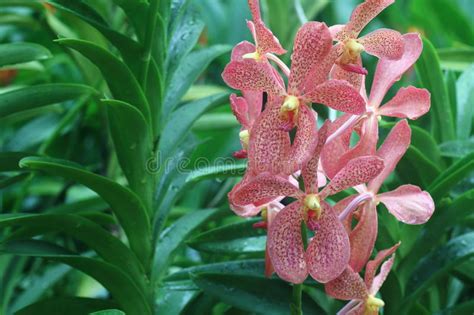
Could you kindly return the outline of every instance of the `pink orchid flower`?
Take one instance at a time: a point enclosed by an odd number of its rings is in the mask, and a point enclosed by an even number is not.
[[[366,267],[364,281],[360,275],[349,267],[346,268],[339,277],[330,282],[325,285],[325,289],[327,294],[335,298],[343,300],[352,300],[336,314],[343,315],[349,314],[354,315],[375,315],[379,314],[379,310],[384,306],[384,302],[380,299],[376,297],[376,295],[385,281],[393,265],[395,256],[394,253],[401,243],[399,243],[390,248],[378,252],[374,260],[368,262]],[[380,273],[376,276],[376,272],[381,263]],[[390,255],[392,256],[386,261],[383,261]]]
[[[428,112],[430,108],[430,93],[425,89],[420,89],[412,86],[400,89],[396,95],[389,101],[381,106],[383,100],[387,92],[416,61],[420,56],[422,49],[422,42],[418,33],[410,33],[403,36],[405,50],[402,57],[398,60],[380,60],[377,66],[369,98],[366,97],[365,88],[363,94],[366,101],[366,109],[363,114],[355,115],[343,115],[331,124],[328,142],[321,155],[321,162],[326,173],[329,178],[333,176],[350,160],[358,156],[374,154],[378,139],[378,120],[383,116],[402,118],[416,119]],[[350,149],[350,138],[355,125],[360,136],[360,140],[354,147]]]
[[[291,71],[282,63],[278,64],[288,78],[288,88],[285,88],[283,81],[269,64],[253,58],[245,58],[231,61],[226,67],[222,75],[225,82],[231,87],[239,90],[265,92],[280,99],[280,116],[282,120],[281,126],[287,130],[291,129],[293,125],[298,123],[298,116],[310,112],[301,110],[312,102],[324,104],[337,110],[354,114],[360,114],[365,112],[365,102],[359,94],[348,82],[340,80],[326,81],[332,64],[327,61],[332,45],[332,39],[326,24],[317,22],[310,22],[303,25],[298,32],[295,39]]]
[[[421,190],[418,186],[410,185],[403,185],[392,191],[383,193],[379,193],[380,188],[385,179],[390,175],[410,145],[411,129],[405,119],[395,125],[376,153],[384,162],[384,169],[366,185],[360,185],[355,189],[359,191],[359,195],[347,197],[338,203],[335,208],[341,220],[346,220],[347,228],[352,220],[352,214],[355,209],[362,205],[358,223],[350,233],[351,251],[351,258],[350,265],[355,272],[359,272],[370,257],[378,232],[377,211],[376,207],[380,202],[384,204],[390,213],[400,221],[407,224],[422,224],[428,221],[435,209],[433,200],[428,192]]]
[[[401,34],[396,31],[388,29],[380,29],[359,38],[360,33],[370,21],[374,19],[377,15],[387,7],[392,4],[396,0],[367,0],[356,7],[352,14],[349,22],[345,25],[337,25],[330,28],[332,34],[334,38],[338,43],[335,47],[338,58],[332,73],[332,77],[338,79],[344,79],[352,84],[358,89],[361,85],[362,75],[367,75],[367,70],[362,67],[361,54],[364,51],[381,59],[397,60],[401,58],[404,48],[404,43]]]
[[[344,269],[349,261],[350,250],[348,237],[344,227],[330,205],[323,200],[327,197],[348,188],[368,181],[374,178],[383,169],[383,162],[380,158],[373,156],[361,157],[349,162],[322,191],[318,192],[318,170],[319,153],[326,139],[324,125],[319,134],[318,145],[315,150],[313,157],[303,169],[302,174],[305,185],[305,191],[300,190],[283,177],[268,173],[263,173],[250,180],[239,187],[231,197],[231,203],[243,206],[251,204],[255,206],[268,202],[278,196],[293,197],[297,199],[288,205],[278,213],[269,228],[268,237],[268,251],[273,266],[276,272],[282,279],[294,283],[302,283],[309,273],[315,280],[325,283],[337,277]],[[301,224],[303,220],[311,230],[317,230],[315,237],[311,240],[305,253],[301,231]]]

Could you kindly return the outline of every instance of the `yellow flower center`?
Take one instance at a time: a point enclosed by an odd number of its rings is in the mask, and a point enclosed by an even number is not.
[[[343,53],[340,59],[340,62],[344,64],[348,64],[355,63],[360,55],[364,50],[364,46],[354,39],[349,39],[346,43],[345,41]]]
[[[377,298],[372,295],[369,295],[366,301],[364,314],[371,314],[374,312],[378,312],[380,308],[384,306],[385,304],[382,299]]]
[[[305,196],[304,201],[304,205],[306,210],[309,211],[313,211],[315,215],[314,214],[314,218],[319,219],[321,212],[320,197],[316,194],[309,194]]]
[[[252,53],[248,53],[242,56],[243,59],[253,59],[257,61],[261,61],[262,59],[262,55],[256,51]]]
[[[243,145],[244,149],[246,149],[248,148],[250,133],[248,130],[243,130],[239,133],[239,137]]]
[[[281,112],[284,113],[295,111],[299,108],[299,101],[297,97],[292,95],[288,95],[285,99],[282,106],[281,107]]]

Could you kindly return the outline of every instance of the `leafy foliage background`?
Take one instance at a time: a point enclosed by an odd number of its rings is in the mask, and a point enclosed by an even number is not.
[[[0,1],[0,161],[0,293],[0,314],[87,314],[106,309],[122,309],[128,314],[288,314],[291,287],[277,278],[267,279],[263,276],[265,234],[251,227],[255,221],[238,218],[228,209],[226,195],[246,166],[238,161],[226,166],[218,163],[239,147],[238,126],[227,103],[228,90],[219,76],[229,57],[230,46],[250,37],[245,21],[249,16],[245,0],[192,0],[152,1],[160,15],[154,28],[144,1],[90,1],[54,0],[52,8],[39,1],[4,0]],[[386,188],[409,182],[428,190],[436,201],[436,213],[425,226],[410,226],[399,223],[385,211],[380,211],[378,248],[386,248],[401,239],[395,267],[380,294],[387,303],[383,314],[472,314],[474,310],[474,146],[472,132],[474,105],[474,3],[469,0],[398,0],[368,28],[385,26],[405,32],[417,30],[425,35],[423,54],[413,70],[396,85],[425,87],[432,92],[432,109],[426,117],[411,123],[413,134],[411,146]],[[288,50],[299,23],[293,0],[264,0],[264,18]],[[308,18],[334,24],[346,21],[358,0],[300,0]],[[320,285],[308,280],[304,287],[304,314],[334,314],[343,304],[326,298]],[[370,71],[376,67],[372,59],[363,60]],[[385,120],[382,130],[386,134],[393,124]],[[317,108],[324,118],[334,114]]]

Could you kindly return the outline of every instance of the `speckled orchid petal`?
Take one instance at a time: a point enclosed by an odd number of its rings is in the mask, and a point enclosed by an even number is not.
[[[335,213],[339,216],[346,208],[356,197],[358,195],[351,195],[337,202],[333,207]],[[342,221],[341,221],[345,227],[347,233],[350,233],[352,229],[352,224],[353,212],[352,212],[347,215],[347,217]]]
[[[410,145],[411,139],[411,130],[406,120],[402,120],[394,126],[385,140],[378,150],[376,154],[384,160],[384,168],[380,174],[371,181],[368,185],[369,190],[376,194],[384,181],[394,169]]]
[[[290,174],[302,169],[305,164],[310,160],[313,153],[318,142],[317,121],[315,112],[307,106],[301,106],[299,110],[298,117],[297,129],[293,143],[287,159],[289,169],[284,174]]]
[[[344,24],[338,24],[330,26],[329,25],[329,30],[332,37],[334,40],[336,37],[336,35],[344,29],[346,25]]]
[[[257,206],[264,204],[280,196],[291,196],[296,197],[301,194],[300,190],[286,179],[269,173],[263,173],[251,179],[232,194],[232,203],[238,205],[246,205],[253,204]]]
[[[225,68],[222,76],[227,85],[235,89],[247,91],[253,91],[266,92],[275,95],[284,95],[285,91],[279,80],[275,76],[275,72],[271,69],[273,69],[268,62],[260,62],[253,59],[247,59],[240,61],[231,61]]]
[[[248,152],[249,159],[247,172],[256,175],[263,172],[269,172],[277,174],[281,173],[286,167],[285,160],[290,149],[290,138],[289,134],[277,127],[281,124],[280,113],[280,106],[282,102],[282,98],[274,98],[270,97],[265,110],[257,119],[250,134]]]
[[[263,93],[261,92],[243,91],[242,92],[243,97],[247,100],[248,108],[248,119],[250,127],[253,126],[253,125],[262,112],[263,102]]]
[[[333,109],[347,113],[355,114],[359,115],[364,113],[366,110],[366,105],[365,101],[358,91],[354,89],[350,83],[342,80],[330,80],[318,86],[312,91],[309,93],[304,95],[304,97],[312,102],[324,104]]]
[[[423,46],[419,33],[411,33],[403,35],[404,43],[404,52],[402,57],[398,60],[381,59],[378,64],[376,70],[370,94],[369,104],[375,108],[378,108],[390,87],[397,81],[398,81],[405,72],[412,67],[422,52]]]
[[[233,188],[228,194],[229,205],[232,211],[239,216],[244,217],[253,217],[257,215],[265,205],[260,206],[256,206],[252,204],[246,205],[238,205],[234,202],[236,190],[237,192],[241,187],[245,185],[250,181],[252,177],[247,172],[242,180],[237,184]]]
[[[397,93],[394,98],[380,108],[379,113],[380,115],[392,117],[403,118],[416,119],[425,114],[429,111],[431,102],[431,96],[428,90],[410,86],[406,88],[401,88]]]
[[[279,202],[272,202],[268,204],[267,209],[267,219],[268,227],[269,229],[276,216],[284,207],[284,205]],[[271,277],[274,272],[273,264],[272,264],[269,252],[269,251],[268,241],[266,244],[265,257],[265,276],[267,277]]]
[[[330,182],[321,192],[320,194],[322,198],[339,192],[346,189],[369,181],[379,174],[382,170],[384,166],[383,160],[375,156],[364,156],[352,160],[347,163],[346,166],[339,171]]]
[[[248,3],[252,16],[254,22],[248,22],[254,25],[249,27],[253,33],[252,26],[255,32],[255,39],[257,47],[257,52],[262,55],[269,53],[280,54],[284,54],[286,51],[281,45],[278,39],[274,35],[269,28],[266,27],[261,17],[259,2],[258,0],[248,0]]]
[[[376,207],[373,202],[369,202],[362,206],[360,220],[350,234],[351,253],[350,266],[356,272],[360,272],[367,262],[370,257],[374,247],[378,232],[378,227],[377,223],[378,221]]]
[[[376,115],[370,115],[369,117],[362,120],[360,124],[361,126],[360,130],[357,130],[359,134],[360,138],[354,147],[348,150],[336,158],[338,164],[335,166],[335,170],[338,171],[343,167],[350,161],[361,156],[375,155],[376,147],[378,139],[378,121]]]
[[[332,39],[328,28],[325,23],[315,22],[308,22],[301,27],[296,35],[292,57],[291,70],[289,81],[289,94],[297,96],[304,94],[303,88],[306,81],[311,79],[308,75],[312,72],[313,68],[319,64],[329,53],[332,47]]]
[[[239,97],[238,98],[236,94],[231,94],[230,97],[230,103],[233,114],[244,129],[249,129],[250,127],[250,123],[248,117],[248,110],[249,110],[247,101],[243,97]]]
[[[359,34],[366,25],[371,21],[381,12],[387,7],[392,4],[396,0],[367,0],[356,7],[352,13],[350,20],[346,25],[344,29],[337,34],[336,38],[339,40],[344,40],[350,38],[357,38]]]
[[[295,201],[287,206],[279,212],[270,226],[267,239],[270,258],[276,273],[284,280],[293,283],[302,283],[306,278],[308,274],[307,266],[304,257],[304,250],[301,232],[301,222],[303,219],[302,206],[299,201]]]
[[[244,55],[255,52],[256,47],[255,46],[255,45],[247,41],[243,41],[239,43],[233,48],[231,55],[231,60],[234,61],[242,61]]]
[[[374,291],[371,290],[373,287],[375,275],[377,270],[382,263],[390,256],[394,254],[394,253],[400,245],[400,242],[387,249],[379,251],[374,259],[368,262],[366,267],[364,279],[367,287],[372,294],[378,293],[380,286]],[[388,274],[388,272],[385,273]],[[385,277],[384,278],[385,281]]]
[[[379,29],[363,37],[358,40],[364,47],[365,51],[369,54],[377,57],[381,59],[385,59],[396,60],[400,59],[403,55],[404,45],[404,41],[402,35],[398,32],[393,30],[387,29]]]
[[[389,259],[382,264],[381,269],[379,274],[375,277],[371,287],[369,290],[370,295],[374,295],[378,292],[388,276],[393,265],[395,257],[395,255],[392,255]]]
[[[359,300],[364,301],[368,296],[368,291],[366,286],[363,280],[357,272],[353,271],[350,267],[346,267],[339,277],[325,284],[325,290],[328,295],[337,299],[344,300]]]
[[[333,178],[341,168],[339,164],[339,159],[334,157],[339,157],[346,153],[349,149],[351,135],[353,128],[353,124],[347,128],[338,136],[327,142],[323,148],[321,155],[321,164],[326,174],[329,178]],[[328,132],[330,136],[336,132],[340,128],[345,124],[350,122],[352,115],[348,114],[344,114],[329,125],[329,130]]]
[[[376,198],[385,205],[391,214],[395,216],[401,222],[409,224],[423,224],[427,222],[432,215],[435,208],[433,200],[429,193],[421,190],[418,186],[410,185],[403,185],[392,191],[380,194]]]
[[[311,276],[317,281],[322,283],[326,283],[338,277],[344,270],[347,266],[350,256],[350,250],[349,239],[343,224],[341,223],[330,205],[322,201],[322,214],[318,222],[320,227],[309,244],[305,255],[308,266],[308,270]]]
[[[339,65],[335,64],[332,69],[330,75],[331,79],[343,80],[349,83],[353,86],[355,90],[359,91],[361,89],[364,75],[358,73],[353,71],[348,71],[344,69]],[[358,66],[362,67],[362,62],[360,58],[360,56],[357,63]]]
[[[321,151],[325,143],[327,138],[327,133],[330,126],[327,120],[319,130],[317,134],[317,145],[312,152],[312,157],[305,166],[302,170],[302,175],[305,187],[305,192],[308,194],[317,193],[320,182],[319,165],[319,160]]]

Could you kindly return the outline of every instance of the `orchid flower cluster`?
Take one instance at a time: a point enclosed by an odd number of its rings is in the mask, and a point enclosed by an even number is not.
[[[380,29],[361,37],[359,35],[366,25],[395,0],[367,0],[356,8],[347,24],[329,27],[319,22],[308,22],[301,26],[295,37],[290,68],[276,56],[287,53],[262,19],[258,0],[247,0],[253,17],[247,22],[255,43],[245,41],[236,45],[222,76],[228,86],[241,91],[242,96],[230,95],[231,108],[241,125],[240,138],[242,150],[234,153],[235,158],[248,158],[247,172],[229,194],[230,207],[238,215],[244,217],[261,216],[262,220],[255,227],[267,229],[266,272],[268,276],[275,272],[281,278],[293,284],[302,283],[309,275],[318,282],[324,283],[327,294],[335,298],[350,301],[339,314],[376,314],[384,304],[376,295],[393,265],[395,251],[400,244],[378,252],[373,260],[369,260],[373,252],[377,234],[377,207],[380,202],[400,221],[409,224],[422,224],[428,220],[434,211],[434,204],[430,195],[415,185],[403,185],[390,192],[379,193],[382,184],[394,169],[410,144],[411,130],[406,119],[416,119],[430,110],[430,92],[411,86],[399,90],[393,98],[382,105],[385,96],[394,83],[413,66],[423,50],[419,34],[411,33],[403,35],[394,30]],[[364,51],[379,59],[370,93],[366,92],[365,77],[368,73],[362,63],[361,55]],[[318,129],[318,116],[311,103],[322,104],[343,113],[336,120],[324,122]],[[382,116],[401,118],[378,148],[378,126]],[[357,193],[334,204],[327,198],[352,187]],[[359,139],[355,145],[351,145],[351,138],[355,133]],[[364,279],[358,274],[365,268]],[[283,198],[292,202],[283,205]]]

